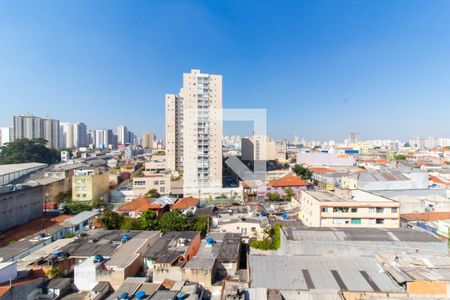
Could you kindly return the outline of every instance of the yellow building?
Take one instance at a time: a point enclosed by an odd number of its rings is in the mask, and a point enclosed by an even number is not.
[[[72,200],[77,201],[90,201],[100,199],[106,195],[109,191],[109,176],[108,172],[102,171],[98,168],[90,168],[86,169],[79,169],[75,170],[72,182]]]

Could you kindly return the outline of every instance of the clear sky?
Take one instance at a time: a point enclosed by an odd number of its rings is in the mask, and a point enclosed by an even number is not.
[[[164,93],[178,92],[183,73],[195,68],[205,72],[223,75],[223,106],[229,108],[267,108],[269,134],[279,138],[292,138],[294,132],[308,139],[344,139],[349,131],[359,131],[362,138],[408,138],[412,136],[450,136],[450,0],[437,0],[305,1],[226,0],[222,1],[118,1],[108,0],[38,1],[0,0],[0,126],[11,125],[13,115],[28,112],[67,121],[83,121],[91,128],[113,128],[122,123],[139,134],[145,130],[152,130],[162,139],[164,130]]]

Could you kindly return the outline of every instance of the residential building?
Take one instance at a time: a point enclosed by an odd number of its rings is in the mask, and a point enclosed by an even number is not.
[[[7,143],[11,142],[13,139],[13,129],[10,127],[0,127],[0,147],[4,146]]]
[[[315,227],[359,227],[390,228],[398,228],[400,224],[400,204],[390,199],[360,190],[343,190],[335,192],[323,191],[302,191],[300,194],[300,211],[299,215],[301,220],[306,226]]]
[[[85,123],[79,122],[73,124],[73,145],[75,148],[86,147],[89,145],[88,137],[87,132],[87,127]]]
[[[45,117],[42,121],[43,133],[43,137],[47,142],[47,147],[50,148],[58,149],[60,144],[59,137],[60,139],[60,131],[59,120],[50,119]]]
[[[66,122],[61,122],[60,125],[60,148],[63,148],[70,149],[74,148],[74,134],[73,130],[74,128],[72,123]]]
[[[37,117],[29,114],[25,114],[27,115],[14,116],[13,120],[14,126],[14,139],[27,138],[27,139],[44,138],[47,142],[47,148],[59,148],[59,120],[56,120],[48,118],[43,118]]]
[[[171,175],[168,173],[159,173],[155,174],[150,174],[146,176],[137,176],[133,177],[133,193],[135,197],[141,197],[143,196],[152,189],[155,189],[158,193],[162,195],[166,195],[170,194],[171,186]]]
[[[30,139],[41,138],[43,137],[42,118],[34,116],[30,114],[24,114],[26,115],[14,116],[13,119],[14,135],[14,139],[18,139],[25,138]]]
[[[269,225],[267,217],[249,217],[235,216],[231,216],[228,218],[222,218],[212,217],[212,224],[211,229],[213,232],[228,233],[239,234],[242,238],[243,241],[247,243],[254,239],[262,240],[265,236],[265,231]]]
[[[274,179],[269,181],[266,188],[264,195],[257,193],[261,196],[265,196],[268,193],[276,193],[280,195],[280,196],[284,196],[286,192],[286,189],[291,189],[296,196],[301,191],[305,191],[310,184],[307,182],[302,180],[299,176],[292,174],[288,174],[278,179]]]
[[[161,173],[166,172],[167,163],[166,160],[166,155],[164,151],[160,151],[151,155],[150,160],[145,162],[144,165],[145,169],[144,174],[147,175],[155,173]]]
[[[72,181],[72,200],[77,201],[90,201],[98,199],[104,199],[108,197],[109,187],[109,175],[107,171],[102,170],[99,168],[82,168],[74,171],[74,175]]]
[[[174,202],[174,200],[168,197],[161,197],[156,199],[140,197],[131,201],[120,206],[117,210],[120,213],[125,214],[131,217],[136,218],[140,216],[143,213],[150,210],[155,211],[156,215],[160,216],[164,213],[170,211],[170,207]]]
[[[155,148],[155,141],[156,137],[155,136],[152,132],[147,131],[143,133],[141,142],[141,146],[145,149],[151,149]]]
[[[262,135],[253,135],[255,136],[242,138],[241,146],[242,160],[249,161],[260,161],[275,160],[277,155],[275,143],[270,137]]]
[[[99,129],[95,130],[95,147],[101,149],[106,149],[110,143],[108,138],[110,137],[108,131],[108,129]]]
[[[241,246],[241,238],[240,234],[222,233],[212,233],[205,238],[200,247],[196,255],[183,267],[182,276],[183,280],[186,280],[199,283],[206,288],[212,288],[215,283],[221,281],[227,276],[231,278],[236,275],[239,269]]]
[[[129,144],[130,142],[129,138],[128,129],[127,127],[123,125],[119,125],[117,128],[118,145],[119,144],[123,144],[121,145]]]
[[[193,231],[173,231],[165,234],[144,254],[144,268],[148,273],[152,275],[153,282],[160,283],[167,279],[174,280],[183,280],[182,270],[183,266],[195,256],[200,248],[201,240],[200,233]]]
[[[166,95],[166,150],[168,169],[173,172],[183,170],[185,195],[198,194],[198,189],[209,188],[222,188],[222,75],[203,74],[198,70],[193,70],[189,73],[183,74],[183,85],[178,95]]]

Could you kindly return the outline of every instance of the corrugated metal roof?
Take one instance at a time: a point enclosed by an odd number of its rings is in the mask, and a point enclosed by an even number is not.
[[[316,256],[250,256],[250,267],[251,287],[257,287],[285,289],[327,289],[342,290],[341,286],[345,286],[348,291],[387,291],[392,292],[401,291],[400,287],[390,280],[387,275],[377,263],[376,259],[372,257],[338,257]],[[333,273],[338,274],[341,280],[337,280]],[[309,277],[304,275],[309,273]]]

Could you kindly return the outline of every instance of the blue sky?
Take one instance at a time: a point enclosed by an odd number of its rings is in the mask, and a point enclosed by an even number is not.
[[[46,115],[65,121],[83,121],[91,128],[114,128],[122,122],[139,134],[144,130],[152,130],[162,139],[164,130],[164,93],[178,92],[183,73],[195,68],[205,72],[223,75],[223,106],[229,108],[266,108],[268,113],[268,132],[278,138],[291,138],[295,133],[309,139],[344,139],[349,131],[359,131],[362,138],[408,138],[412,136],[450,136],[450,1],[443,0],[367,1],[247,1],[243,0],[209,1],[92,1],[36,1],[0,0],[0,126],[10,125],[13,115],[28,112],[42,116]]]

